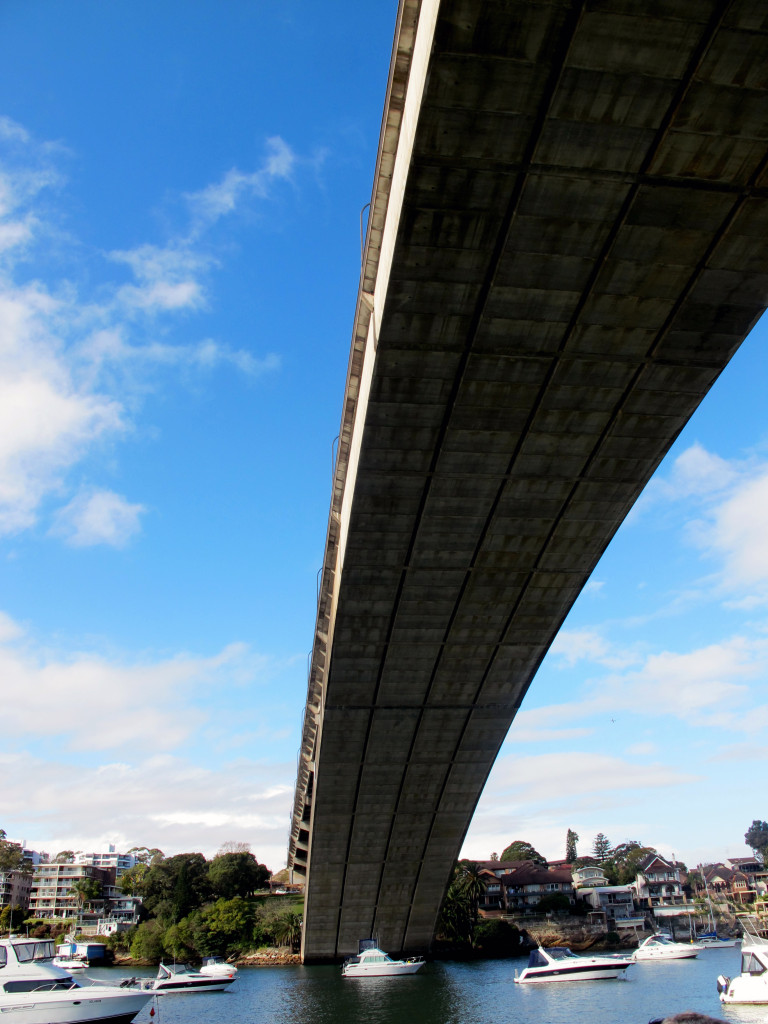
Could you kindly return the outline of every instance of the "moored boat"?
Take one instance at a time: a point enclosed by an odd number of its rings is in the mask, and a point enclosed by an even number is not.
[[[236,980],[234,972],[225,976],[212,976],[195,971],[187,965],[181,964],[166,965],[161,962],[156,978],[151,984],[151,991],[158,994],[225,991]]]
[[[702,946],[705,949],[734,947],[740,943],[742,939],[720,936],[716,930],[698,934],[695,938],[695,943]]]
[[[346,978],[395,976],[415,974],[425,963],[424,957],[414,957],[401,960],[393,959],[375,945],[374,940],[360,940],[358,955],[347,958],[342,967],[342,976]]]
[[[238,971],[237,967],[224,961],[221,957],[211,956],[203,958],[199,973],[211,977],[219,977],[234,978]]]
[[[717,988],[721,1002],[728,1004],[768,1004],[768,939],[759,933],[756,926],[751,926],[747,920],[741,919],[745,932],[741,950],[741,973],[733,979],[720,975],[717,980]]]
[[[514,981],[521,984],[532,983],[558,982],[576,980],[608,980],[623,977],[632,963],[631,958],[615,956],[579,956],[566,947],[539,947],[530,952],[528,964],[519,975],[516,969]]]
[[[0,940],[0,1015],[9,1014],[16,1024],[129,1024],[152,996],[152,992],[127,990],[123,987],[96,983],[82,984],[68,971],[54,964],[55,947],[52,941],[31,939],[13,936]]]
[[[669,960],[690,959],[697,957],[699,953],[703,951],[704,947],[695,943],[682,943],[674,941],[666,935],[654,934],[642,942],[635,951],[632,957],[636,962]]]

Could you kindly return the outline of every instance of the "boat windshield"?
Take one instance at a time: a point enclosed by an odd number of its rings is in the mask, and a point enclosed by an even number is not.
[[[62,990],[68,990],[79,987],[69,978],[56,978],[42,981],[39,978],[35,979],[30,979],[8,980],[3,985],[3,990],[7,993],[21,993],[38,992]]]
[[[754,953],[745,950],[742,954],[741,972],[744,974],[757,975],[762,974],[766,972],[766,967]]]
[[[55,953],[53,941],[27,941],[25,942],[13,942],[13,948],[17,958],[20,963],[26,963],[54,958]]]
[[[532,950],[529,955],[528,967],[538,967],[547,966],[551,960],[561,960],[577,956],[567,948],[563,947],[552,947],[545,950],[540,949]]]
[[[570,958],[579,958],[569,948],[561,947],[554,947],[547,950],[548,954],[554,959],[559,960]]]

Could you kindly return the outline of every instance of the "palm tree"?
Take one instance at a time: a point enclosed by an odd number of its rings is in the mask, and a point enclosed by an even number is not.
[[[74,898],[76,901],[79,913],[82,909],[101,894],[101,884],[98,880],[91,878],[81,878],[74,881],[67,895]]]
[[[460,865],[460,870],[458,881],[460,889],[465,895],[471,906],[473,926],[477,923],[480,899],[486,892],[487,884],[477,863],[470,861],[462,861]]]
[[[302,928],[302,917],[298,914],[294,912],[289,912],[276,920],[273,928],[275,940],[282,945],[290,945],[292,950],[297,950],[301,942]]]

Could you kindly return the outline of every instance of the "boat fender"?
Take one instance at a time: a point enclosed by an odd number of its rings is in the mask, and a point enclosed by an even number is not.
[[[727,993],[728,988],[730,984],[730,978],[720,975],[717,979],[717,992],[723,994]]]

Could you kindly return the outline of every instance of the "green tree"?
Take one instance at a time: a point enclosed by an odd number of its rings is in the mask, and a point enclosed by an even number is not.
[[[571,864],[577,859],[577,844],[579,840],[579,835],[569,828],[568,827],[566,838],[566,851],[565,858],[567,863]]]
[[[262,888],[271,875],[269,869],[258,862],[251,852],[227,852],[216,856],[208,865],[208,878],[214,894],[227,899],[237,896],[246,897],[251,895],[258,889]]]
[[[210,898],[211,890],[208,874],[208,865],[204,856],[199,853],[177,855],[161,860],[154,859],[142,882],[144,905],[148,912],[171,923],[177,923],[193,909],[201,906]]]
[[[517,840],[511,843],[501,854],[501,861],[516,860],[530,860],[546,866],[547,861],[529,842]]]
[[[138,862],[149,866],[161,862],[164,858],[163,852],[157,848],[137,847],[133,847],[127,852],[133,855]]]
[[[124,872],[119,879],[118,882],[121,891],[127,895],[135,895],[139,896],[143,895],[143,885],[145,877],[150,869],[147,864],[140,862]]]
[[[23,851],[21,845],[7,840],[5,832],[0,829],[0,871],[7,872],[17,870],[22,870],[24,866],[24,860]]]
[[[768,822],[756,819],[755,818],[744,836],[746,843],[753,851],[757,855],[764,861],[768,860]]]
[[[94,900],[100,897],[102,890],[102,883],[98,880],[94,878],[83,878],[75,880],[68,892],[68,896],[74,897],[78,906],[81,910],[88,905]]]
[[[73,863],[75,854],[73,850],[63,850],[56,854],[54,858],[54,863]]]
[[[302,919],[300,915],[294,912],[289,911],[278,919],[275,923],[274,930],[275,938],[280,945],[289,945],[293,951],[297,951],[301,943],[302,927]]]
[[[611,849],[611,844],[607,837],[602,832],[597,834],[593,842],[592,853],[597,862],[601,864],[608,859]]]
[[[164,951],[163,942],[163,929],[160,923],[154,919],[142,923],[138,926],[130,948],[130,956],[137,961],[144,961],[152,963],[157,963],[162,959]]]
[[[24,908],[17,904],[13,906],[9,904],[4,906],[0,914],[0,931],[9,932],[20,926],[24,922],[27,912]]]
[[[202,954],[197,948],[195,937],[190,918],[184,918],[180,922],[173,924],[164,931],[162,938],[163,950],[166,955],[183,962]]]
[[[455,883],[461,892],[469,902],[473,928],[473,932],[479,915],[479,903],[487,888],[487,884],[477,863],[469,860],[463,860],[458,863],[455,873]]]
[[[536,911],[544,913],[549,911],[562,912],[567,912],[570,908],[570,901],[567,895],[556,892],[546,894],[541,898],[536,906]]]
[[[250,947],[254,933],[255,909],[254,902],[238,895],[229,900],[220,899],[204,908],[201,914],[202,922],[206,932],[208,949],[220,955],[239,951]]]
[[[619,844],[610,851],[610,856],[602,865],[609,880],[614,884],[626,885],[633,881],[637,874],[640,862],[650,854],[657,854],[656,849],[650,846],[646,846],[635,840],[629,840]]]
[[[474,945],[482,950],[483,954],[487,956],[513,956],[521,954],[520,944],[521,938],[518,928],[501,919],[481,919],[476,926],[474,937]]]

